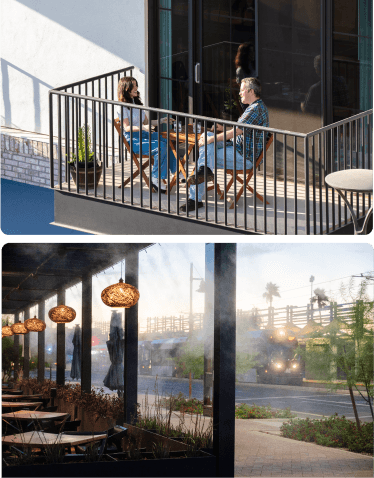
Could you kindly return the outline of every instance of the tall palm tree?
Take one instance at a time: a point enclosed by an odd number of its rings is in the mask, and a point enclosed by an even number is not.
[[[325,307],[328,303],[329,299],[326,294],[324,289],[318,288],[317,287],[314,291],[314,297],[312,298],[312,302],[317,302],[319,310],[320,320],[321,322],[321,308]]]
[[[270,282],[266,284],[265,291],[263,294],[263,297],[267,300],[265,301],[270,303],[270,307],[272,307],[273,296],[274,297],[281,297],[279,293],[279,286]]]
[[[318,308],[321,308],[327,305],[329,299],[326,294],[325,290],[320,288],[316,288],[314,291],[314,297],[312,298],[312,302],[317,302],[318,304]]]

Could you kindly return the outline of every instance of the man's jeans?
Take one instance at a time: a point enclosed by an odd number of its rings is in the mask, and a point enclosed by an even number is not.
[[[154,158],[154,164],[152,170],[152,178],[158,178],[158,133],[151,133],[151,154]],[[167,140],[161,137],[160,138],[160,146],[161,168],[161,179],[167,179]],[[142,131],[142,154],[149,155],[149,133],[145,131]],[[133,132],[133,140],[132,145],[134,154],[139,154],[140,150],[140,145],[139,132]],[[169,165],[171,173],[175,173],[176,169],[176,159],[170,147],[169,148]],[[125,132],[126,140],[130,143],[130,132]]]
[[[226,145],[226,169],[234,169],[234,145],[228,144],[230,145]],[[217,142],[217,169],[224,169],[224,142]],[[207,161],[206,165],[214,172],[214,143],[212,143],[207,145]],[[203,164],[205,167],[205,145],[199,148],[199,156],[197,164],[197,171]],[[236,169],[240,170],[244,169],[244,157],[236,150]],[[201,201],[205,193],[205,183],[198,184],[198,201]],[[194,200],[196,200],[196,186],[192,185],[190,188],[190,192],[189,197]],[[251,161],[247,159],[246,164],[246,170],[252,169],[253,165]],[[208,131],[207,136],[213,136],[214,134]]]

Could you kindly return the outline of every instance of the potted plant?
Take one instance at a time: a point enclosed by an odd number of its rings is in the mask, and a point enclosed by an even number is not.
[[[86,160],[86,151],[87,153],[87,172],[88,188],[93,188],[96,183],[96,187],[100,180],[102,172],[102,163],[96,162],[96,175],[94,166],[95,162],[95,153],[92,149],[90,126],[87,124],[78,128],[78,161],[75,153],[71,153],[71,160],[68,162],[70,170],[74,182],[76,185],[77,170],[76,168],[78,163],[79,188],[85,188]]]

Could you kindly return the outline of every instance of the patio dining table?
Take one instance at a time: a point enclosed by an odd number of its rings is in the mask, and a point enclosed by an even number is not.
[[[347,206],[351,214],[354,225],[354,235],[367,235],[367,228],[370,216],[373,214],[373,205],[368,209],[366,213],[362,228],[360,229],[355,211],[346,194],[348,192],[360,194],[373,194],[373,171],[364,169],[350,169],[333,172],[327,175],[325,179],[326,184],[335,189]]]
[[[195,145],[195,135],[197,136],[197,143],[201,136],[204,131],[204,127],[201,127],[201,132],[195,134],[193,125],[189,123],[188,128],[187,136],[186,133],[185,127],[184,125],[178,133],[178,143],[183,144],[187,141],[188,147],[183,159],[179,159],[176,146],[177,146],[177,132],[173,130],[169,131],[169,144],[171,148],[179,166],[170,183],[170,191],[175,184],[179,177],[179,173],[182,172],[183,176],[187,181],[187,177],[185,169],[185,165],[191,152]],[[167,133],[162,131],[161,136],[166,139],[167,137]]]
[[[2,401],[2,408],[12,408],[10,409],[18,408],[18,409],[34,407],[37,409],[42,405],[43,405],[43,402],[39,401],[33,402],[22,402]]]
[[[37,401],[41,399],[42,398],[42,394],[28,395],[16,395],[11,394],[7,395],[3,398],[7,401]]]
[[[8,425],[12,429],[16,429],[20,432],[22,431],[23,425],[17,422],[29,422],[28,427],[32,426],[32,422],[33,423],[37,424],[39,430],[43,428],[43,424],[39,423],[42,421],[47,423],[48,426],[51,421],[58,420],[62,420],[70,417],[70,413],[60,412],[48,412],[38,411],[21,410],[2,414],[3,426],[4,424]],[[17,425],[14,424],[15,421]]]
[[[95,435],[91,434],[83,435],[77,435],[46,433],[42,431],[32,431],[19,434],[6,436],[2,437],[2,445],[25,447],[31,447],[40,448],[52,446],[59,446],[63,445],[69,447],[80,445],[105,439],[108,434],[99,434]]]
[[[18,389],[3,388],[2,390],[2,394],[4,395],[13,394],[19,395],[23,395],[23,391]]]

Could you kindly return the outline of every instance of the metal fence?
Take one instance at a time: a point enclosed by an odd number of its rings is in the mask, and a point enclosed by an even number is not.
[[[133,66],[54,89],[49,91],[50,119],[50,144],[57,140],[59,179],[55,186],[52,172],[50,187],[85,196],[142,208],[222,226],[244,233],[275,234],[326,234],[352,222],[346,206],[324,182],[325,175],[332,171],[350,168],[372,169],[372,110],[307,134],[257,126],[125,103],[130,111],[129,151],[124,144],[124,127],[118,133],[115,127],[116,116],[123,125],[123,103],[116,101],[118,80],[123,76],[132,76]],[[218,125],[222,125],[225,142],[227,132],[233,128],[235,144],[238,129],[242,129],[245,143],[247,137],[261,134],[264,145],[269,134],[273,134],[273,142],[268,151],[263,150],[263,159],[259,169],[253,168],[253,176],[249,184],[253,193],[244,188],[242,196],[236,204],[235,198],[242,184],[238,181],[235,167],[236,151],[234,147],[234,165],[232,187],[226,190],[230,177],[226,170],[227,160],[224,147],[223,169],[217,168],[217,147],[223,146],[217,143]],[[214,133],[214,185],[204,182],[203,208],[199,208],[196,200],[195,210],[182,212],[180,207],[189,203],[190,191],[179,177],[184,167],[187,178],[192,174],[200,153],[208,154],[206,144],[208,129]],[[152,167],[147,165],[148,159],[144,157],[149,150],[153,156],[165,156],[167,175],[164,181],[167,193],[162,195],[161,188],[155,194],[146,184],[147,180],[151,183]],[[146,126],[140,124],[139,133],[134,131],[133,120],[136,110],[144,111],[157,126],[157,132],[146,135]],[[359,217],[363,217],[372,202],[369,195],[356,195],[352,198]],[[144,140],[139,142],[139,166],[133,161],[134,139],[138,134]],[[68,163],[80,155],[83,160],[81,169]],[[153,173],[162,185],[161,160]],[[199,123],[206,145],[199,149]],[[250,169],[244,160],[244,171],[240,177],[245,178]],[[177,169],[175,174],[170,169],[175,160]],[[91,184],[90,175],[101,180]],[[92,151],[96,160],[89,162]],[[254,146],[252,158],[258,155]],[[170,120],[178,126],[173,130]],[[54,160],[51,153],[51,171]],[[184,136],[183,129],[191,133]],[[63,169],[67,180],[63,182]]]
[[[237,322],[244,322],[250,327],[256,328],[275,327],[285,326],[290,323],[302,328],[309,322],[313,320],[324,326],[328,325],[334,318],[339,318],[350,323],[355,313],[354,308],[360,301],[340,304],[332,302],[320,308],[311,303],[304,306],[287,306],[278,308],[272,307],[268,307],[263,309],[255,308],[248,310],[237,309],[236,318]],[[140,327],[140,333],[145,334],[175,332],[181,334],[187,334],[189,330],[189,323],[190,319],[188,315],[181,316],[159,317],[148,317],[146,327]],[[193,316],[194,330],[198,330],[203,328],[204,314],[194,312]]]

